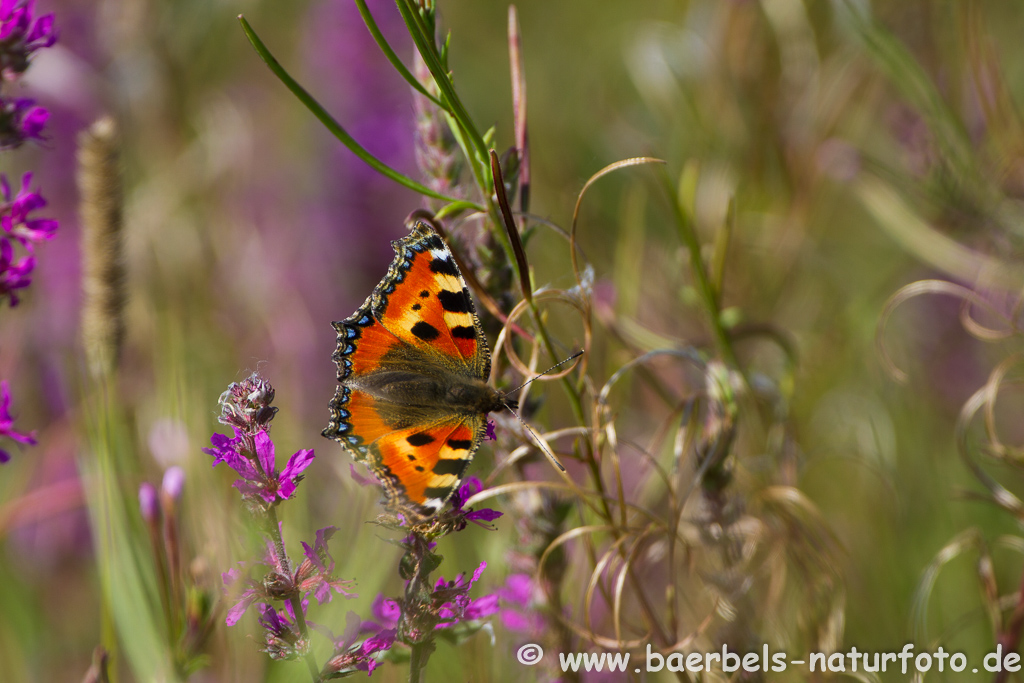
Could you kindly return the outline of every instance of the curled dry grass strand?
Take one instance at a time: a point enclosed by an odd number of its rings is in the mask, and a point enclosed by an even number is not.
[[[589,178],[579,192],[572,216],[570,235],[570,250],[573,269],[578,286],[582,286],[581,274],[576,254],[576,239],[578,220],[583,199],[588,189],[599,179],[617,170],[645,164],[666,164],[666,161],[652,157],[635,157],[618,161],[603,168]]]
[[[907,373],[896,366],[889,353],[884,341],[884,334],[890,318],[899,306],[909,300],[927,294],[938,294],[952,296],[986,310],[993,315],[1005,319],[1005,317],[987,301],[972,290],[964,286],[943,280],[921,280],[902,287],[889,297],[879,316],[879,321],[876,331],[876,347],[884,367],[895,380],[905,384],[909,379]],[[1011,327],[1010,320],[1006,324]]]

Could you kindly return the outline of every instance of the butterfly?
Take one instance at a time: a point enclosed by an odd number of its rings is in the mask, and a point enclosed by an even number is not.
[[[486,432],[486,413],[517,405],[486,383],[490,373],[490,351],[466,283],[445,241],[427,223],[416,220],[409,235],[392,243],[396,256],[387,273],[360,308],[345,320],[334,322],[338,345],[332,357],[337,364],[339,385],[330,404],[331,420],[323,435],[341,442],[357,461],[366,463],[384,487],[388,507],[420,522],[434,516],[455,492]]]

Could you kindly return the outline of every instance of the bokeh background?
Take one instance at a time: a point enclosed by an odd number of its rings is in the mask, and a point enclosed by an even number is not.
[[[523,2],[517,4],[528,88],[534,213],[567,228],[583,182],[608,163],[640,155],[659,156],[693,208],[694,224],[707,246],[731,222],[721,306],[735,324],[768,324],[793,342],[797,354],[784,423],[786,458],[773,458],[746,445],[734,454],[752,482],[782,482],[805,495],[835,539],[834,568],[846,597],[836,617],[840,650],[895,651],[914,640],[920,651],[941,643],[979,660],[998,638],[991,586],[1013,606],[1022,566],[1020,545],[998,540],[1019,530],[1014,515],[980,499],[986,491],[957,454],[954,426],[965,404],[1021,342],[1016,332],[990,342],[964,328],[961,300],[922,295],[883,315],[889,297],[909,283],[935,278],[963,284],[1009,315],[1020,290],[1024,133],[1018,113],[1024,93],[1023,7],[1014,3],[729,1]],[[36,430],[39,441],[0,469],[0,663],[6,681],[77,681],[112,626],[102,614],[95,555],[78,463],[89,456],[84,424],[90,398],[80,341],[80,241],[74,159],[78,132],[105,113],[117,117],[122,135],[128,275],[127,339],[116,394],[131,410],[137,470],[122,486],[126,498],[173,463],[188,473],[181,509],[191,572],[217,596],[221,571],[253,554],[256,541],[225,472],[211,469],[201,449],[216,429],[217,396],[256,369],[276,386],[278,456],[315,447],[317,458],[286,518],[297,540],[330,523],[339,526],[338,573],[358,580],[359,600],[334,602],[319,619],[339,630],[347,609],[365,612],[376,593],[400,591],[396,549],[379,540],[376,492],[353,481],[340,447],[320,437],[335,384],[333,321],[353,312],[385,272],[406,217],[423,199],[374,173],[332,137],[278,82],[251,49],[235,18],[242,12],[286,68],[374,155],[416,178],[411,91],[378,52],[351,1],[39,1],[39,12],[55,12],[61,40],[37,56],[22,87],[53,112],[46,142],[0,155],[0,167],[10,178],[32,169],[61,231],[41,249],[37,277],[20,306],[0,313],[0,376],[11,384],[18,427]],[[683,346],[707,344],[707,317],[691,287],[689,261],[653,172],[643,166],[604,177],[585,197],[579,243],[595,269],[595,293],[607,315]],[[475,121],[494,127],[499,151],[513,144],[505,3],[439,2],[456,85]],[[496,621],[492,642],[485,633],[458,647],[442,645],[428,669],[428,680],[547,680],[513,659],[521,637]],[[271,662],[257,650],[252,619],[211,635],[210,665],[193,680],[303,680],[301,665]],[[509,509],[495,531],[469,529],[443,549],[446,576],[488,560],[491,588],[502,583],[504,554],[517,543],[515,512]],[[536,283],[561,288],[575,285],[564,242],[541,237],[529,245]],[[631,356],[628,347],[599,325],[587,371],[599,387]],[[413,50],[393,3],[369,2],[382,29],[404,58]],[[973,529],[991,556],[964,540],[929,592],[921,578],[943,548]],[[1009,389],[992,415],[1007,443],[1021,435],[1020,404]],[[988,460],[978,445],[971,452],[1011,492],[1024,485],[1012,456]],[[652,427],[644,402],[623,402],[618,422],[637,436]],[[778,352],[755,342],[739,348],[743,363],[778,368]],[[534,417],[544,429],[571,418],[552,384],[550,405]],[[765,632],[780,648],[805,646],[796,623]],[[907,380],[901,384],[888,368],[875,338],[884,319],[882,341]],[[484,478],[500,456],[484,447],[472,472]],[[386,663],[373,677],[401,681],[404,666]],[[1009,273],[993,284],[981,260]],[[570,350],[583,338],[570,328],[561,341]]]

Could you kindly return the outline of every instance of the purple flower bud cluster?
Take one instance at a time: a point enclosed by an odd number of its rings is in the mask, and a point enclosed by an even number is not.
[[[220,422],[233,428],[234,438],[216,433],[211,436],[212,448],[204,448],[203,452],[214,457],[213,464],[225,463],[242,477],[233,483],[247,502],[267,507],[292,496],[304,470],[311,464],[315,456],[312,449],[302,449],[293,454],[280,472],[276,468],[275,447],[269,436],[270,422],[278,410],[270,405],[274,398],[274,388],[263,378],[254,373],[242,383],[232,383],[220,398],[221,411]]]
[[[52,13],[35,18],[35,0],[0,0],[0,150],[16,148],[29,139],[42,140],[42,133],[50,113],[30,98],[13,97],[4,92],[5,86],[14,82],[28,68],[32,54],[39,49],[52,46],[58,37]]]

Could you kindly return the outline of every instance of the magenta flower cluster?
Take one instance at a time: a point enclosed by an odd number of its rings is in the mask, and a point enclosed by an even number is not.
[[[18,290],[23,289],[31,283],[31,274],[35,266],[35,250],[37,244],[52,239],[58,228],[58,222],[54,219],[35,217],[29,215],[46,206],[47,202],[39,193],[31,190],[32,173],[25,173],[22,179],[21,190],[14,196],[6,175],[0,173],[0,300],[7,297],[12,307],[19,303]]]
[[[267,505],[289,498],[294,492],[303,472],[311,463],[315,456],[312,449],[302,449],[293,454],[280,472],[276,470],[274,445],[265,429],[257,432],[253,440],[255,445],[251,450],[247,449],[245,435],[235,428],[236,437],[232,438],[216,433],[211,438],[212,448],[203,448],[204,452],[214,457],[213,466],[224,462],[242,477],[233,484],[247,500],[261,499]]]
[[[277,554],[273,544],[268,541],[266,554],[261,564],[269,568],[269,572],[259,582],[249,579],[244,581],[245,588],[237,597],[235,604],[228,610],[225,622],[229,626],[236,625],[250,605],[260,600],[275,600],[296,591],[302,596],[303,613],[309,602],[308,597],[312,596],[320,605],[332,600],[333,592],[348,598],[357,597],[350,592],[352,581],[334,578],[335,562],[329,551],[328,542],[337,529],[332,526],[318,530],[313,547],[303,542],[304,558],[295,571],[289,571],[284,562]],[[225,586],[231,586],[242,578],[242,570],[236,567],[221,575]],[[277,628],[286,622],[287,616],[281,614],[273,622]],[[269,605],[260,605],[260,611],[263,615]],[[294,620],[295,614],[289,610],[290,617]],[[275,631],[276,637],[281,635]]]
[[[280,472],[276,468],[275,447],[269,436],[270,423],[277,411],[276,407],[271,406],[275,393],[272,386],[264,379],[255,373],[241,383],[232,383],[219,399],[221,410],[220,423],[233,427],[234,438],[217,433],[211,436],[212,448],[204,448],[203,452],[214,457],[213,467],[223,462],[241,476],[233,485],[241,492],[244,500],[267,507],[292,496],[304,470],[311,464],[315,456],[312,449],[302,449],[293,454]]]
[[[40,140],[50,113],[29,98],[8,96],[6,90],[28,67],[31,56],[36,50],[52,46],[57,38],[53,14],[35,17],[35,0],[0,0],[0,151],[16,148],[28,140]],[[58,227],[57,220],[31,217],[31,213],[46,206],[46,202],[39,193],[30,189],[32,173],[23,175],[21,191],[13,197],[7,177],[0,173],[0,303],[6,298],[12,308],[20,302],[18,292],[31,284],[35,262],[35,248],[38,243],[52,239]],[[6,437],[22,444],[36,444],[33,435],[15,430],[9,413],[10,395],[7,383],[0,384],[0,437]],[[0,448],[0,465],[10,460],[9,452]]]
[[[7,80],[23,72],[27,68],[30,56],[38,49],[52,46],[58,40],[53,13],[35,18],[35,0],[0,0],[0,76]]]
[[[31,56],[36,50],[52,46],[58,37],[52,13],[35,18],[35,0],[0,0],[0,87],[15,80],[28,68]],[[12,97],[0,92],[0,150],[16,148],[29,139],[42,139],[42,133],[50,113],[30,98]]]

